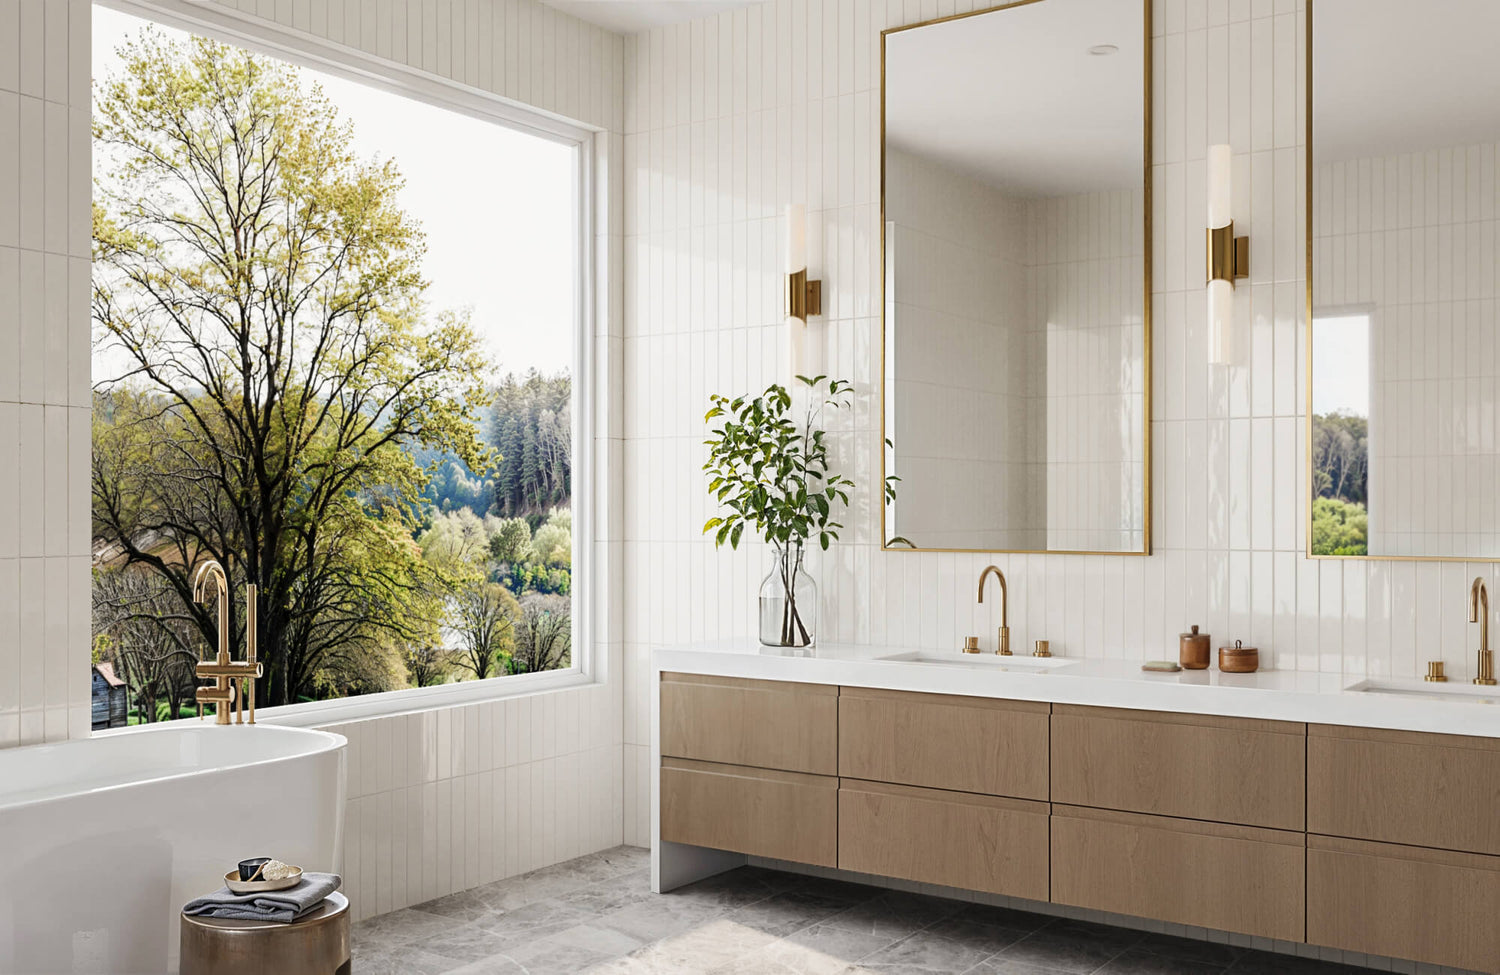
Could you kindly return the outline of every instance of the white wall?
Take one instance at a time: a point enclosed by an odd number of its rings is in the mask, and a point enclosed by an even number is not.
[[[594,452],[598,478],[593,582],[598,684],[510,700],[332,725],[350,738],[350,790],[346,843],[346,886],[357,918],[383,912],[620,842],[620,544],[618,475],[622,445],[619,422],[621,38],[529,0],[244,0],[236,4],[217,5],[602,128],[595,164],[603,184],[594,244],[599,273],[594,353],[599,373]],[[89,3],[85,0],[0,0],[0,746],[89,735],[89,175]]]
[[[1271,667],[1346,674],[1421,674],[1427,657],[1442,655],[1458,680],[1475,670],[1465,613],[1467,581],[1478,573],[1497,583],[1494,565],[1305,559],[1302,388],[1303,15],[1300,0],[1155,0],[1154,207],[1153,555],[1149,557],[999,556],[879,551],[879,518],[869,488],[879,478],[878,404],[872,394],[839,430],[837,449],[863,486],[843,540],[816,567],[824,600],[822,639],[948,648],[998,625],[998,605],[974,603],[973,585],[985,563],[996,562],[1009,576],[1014,644],[1049,638],[1056,653],[1133,659],[1171,657],[1179,633],[1195,622],[1216,638],[1257,644]],[[762,550],[718,551],[698,531],[711,512],[699,466],[707,394],[757,389],[774,379],[779,346],[778,213],[785,202],[805,202],[823,240],[811,272],[823,279],[830,369],[874,393],[879,335],[879,31],[970,7],[968,2],[773,0],[763,5],[643,33],[626,41],[625,560],[631,587],[625,616],[626,839],[646,842],[647,659],[651,646],[753,633],[753,593],[766,564]],[[1222,141],[1234,146],[1235,225],[1251,239],[1252,274],[1237,288],[1235,365],[1218,371],[1207,367],[1203,259],[1205,146]]]
[[[1371,312],[1370,401],[1369,551],[1395,555],[1500,552],[1500,519],[1494,487],[1500,474],[1500,449],[1496,442],[1496,382],[1500,375],[1495,337],[1497,273],[1500,261],[1494,241],[1500,226],[1495,209],[1496,144],[1490,143],[1411,154],[1324,163],[1315,168],[1315,308]]]

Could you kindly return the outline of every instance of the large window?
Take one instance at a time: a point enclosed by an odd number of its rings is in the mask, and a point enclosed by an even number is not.
[[[266,707],[558,669],[574,666],[573,446],[580,318],[582,151],[577,141],[554,139],[95,6],[94,14],[93,529],[95,663],[125,682],[130,724],[195,714],[193,663],[218,641],[216,608],[192,600],[192,573],[212,558],[230,578],[233,655],[244,652],[246,583],[258,586],[259,704]]]

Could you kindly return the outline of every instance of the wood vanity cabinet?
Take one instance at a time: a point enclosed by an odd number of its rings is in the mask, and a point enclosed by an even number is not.
[[[1307,940],[1314,944],[1465,969],[1496,972],[1500,958],[1500,857],[1486,856],[1359,840],[1309,835],[1307,858]]]
[[[825,775],[838,774],[838,686],[769,681],[663,672],[660,689],[660,748],[663,756]]]
[[[838,779],[831,777],[663,757],[660,773],[660,831],[663,840],[789,861],[831,867],[837,866],[838,828]]]
[[[1049,896],[1049,864],[1048,860],[1049,808],[1047,803],[846,779],[840,780],[838,867],[859,872],[1045,901]]]
[[[1296,831],[1304,829],[1304,806],[1306,726],[1300,723],[1056,704],[1052,712],[1051,758],[1051,797],[1054,802]]]
[[[1308,728],[1308,832],[1313,833],[1500,856],[1500,740],[1465,736],[1318,725]]]
[[[839,775],[849,778],[1044,801],[1048,798],[1048,703],[844,687],[839,696]]]
[[[1289,941],[1304,940],[1304,833],[1197,821],[1054,804],[1051,825],[1051,899],[1057,903]]]

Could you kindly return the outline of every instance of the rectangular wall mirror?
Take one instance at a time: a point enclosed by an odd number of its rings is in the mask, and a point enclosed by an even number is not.
[[[944,550],[1146,554],[1150,546],[1150,195],[1150,0],[1025,0],[1007,6],[887,31],[882,37],[883,414],[885,474],[899,476],[897,499],[884,510],[886,547]]]
[[[1308,553],[1314,557],[1500,560],[1500,520],[1496,487],[1500,466],[1497,329],[1500,252],[1496,194],[1500,116],[1500,66],[1493,49],[1500,32],[1500,5],[1490,0],[1309,0],[1308,211],[1308,472]]]

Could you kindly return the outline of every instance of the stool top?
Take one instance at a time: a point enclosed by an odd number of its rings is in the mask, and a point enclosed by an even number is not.
[[[181,920],[183,924],[218,930],[227,929],[248,931],[261,930],[280,930],[321,925],[336,921],[348,912],[348,900],[341,892],[335,891],[328,896],[320,907],[306,916],[292,922],[283,922],[218,918],[183,914]]]

